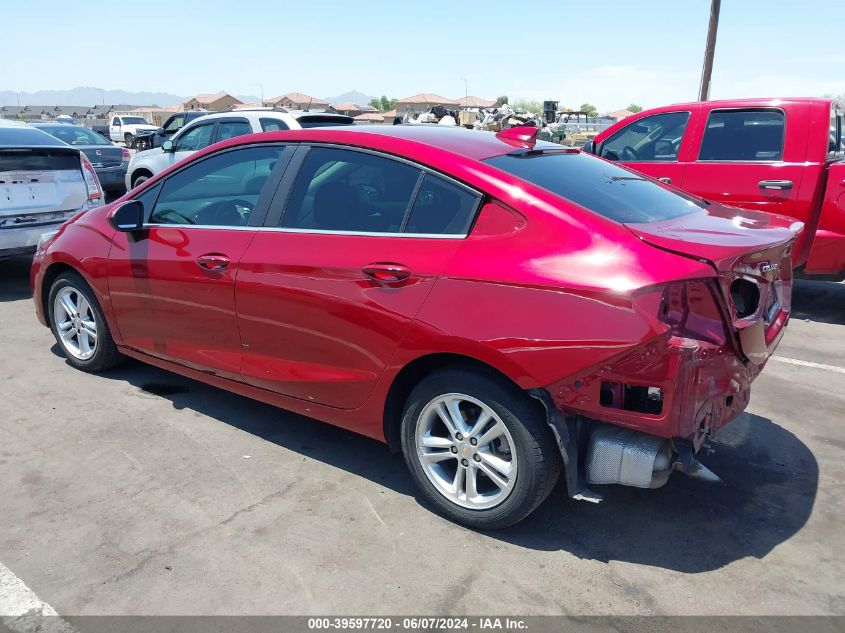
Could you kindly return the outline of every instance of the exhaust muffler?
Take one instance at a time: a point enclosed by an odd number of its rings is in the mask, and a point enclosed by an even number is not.
[[[665,485],[672,471],[679,470],[694,478],[715,483],[722,480],[696,459],[690,447],[682,446],[676,451],[671,440],[666,439],[615,426],[601,426],[591,434],[585,461],[585,479],[587,483],[596,485],[615,484],[654,489]]]

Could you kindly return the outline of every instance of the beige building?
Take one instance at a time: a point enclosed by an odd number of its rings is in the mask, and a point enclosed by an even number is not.
[[[424,112],[437,105],[453,107],[458,105],[456,101],[435,94],[421,93],[397,101],[396,112],[400,115],[409,112]]]
[[[184,110],[206,110],[220,112],[229,110],[234,106],[242,103],[239,99],[225,92],[220,92],[212,94],[199,94],[194,96],[183,104]]]
[[[606,115],[607,117],[615,119],[617,121],[619,121],[630,116],[634,114],[634,113],[628,110],[619,110],[617,111],[611,112]]]
[[[301,93],[290,93],[264,100],[268,105],[275,106],[279,106],[290,109],[302,110],[309,109],[326,109],[330,106],[326,101]]]

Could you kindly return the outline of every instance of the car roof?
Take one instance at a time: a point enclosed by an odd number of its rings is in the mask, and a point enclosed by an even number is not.
[[[503,138],[494,133],[468,129],[458,126],[446,126],[435,124],[424,124],[420,125],[385,125],[333,127],[330,132],[365,136],[374,135],[410,141],[435,147],[474,160],[482,160],[520,150],[532,149],[537,150],[560,150],[565,148],[559,144],[543,141],[523,143]],[[313,128],[309,130],[315,137],[324,133],[322,128]]]
[[[13,147],[20,148],[26,147],[37,148],[47,147],[68,149],[70,146],[50,135],[28,124],[19,122],[0,120],[0,147],[5,147],[9,148]]]
[[[661,106],[661,109],[665,107],[690,107],[705,104],[714,107],[757,107],[766,106],[770,107],[792,103],[811,103],[830,102],[831,98],[805,97],[785,97],[783,98],[754,98],[711,100],[705,102],[697,101],[671,104],[667,106]]]

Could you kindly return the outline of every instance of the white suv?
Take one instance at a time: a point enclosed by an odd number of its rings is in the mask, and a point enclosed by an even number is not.
[[[129,190],[197,151],[217,142],[239,136],[253,133],[341,125],[351,125],[355,122],[351,117],[330,112],[300,111],[286,111],[267,108],[252,109],[212,114],[197,118],[184,127],[161,147],[137,153],[131,158],[126,175],[126,188]]]

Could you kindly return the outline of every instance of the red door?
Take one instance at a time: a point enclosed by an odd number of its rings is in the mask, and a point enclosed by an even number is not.
[[[124,233],[117,236],[109,258],[109,284],[112,304],[125,345],[148,354],[195,368],[234,378],[239,376],[242,352],[235,315],[234,286],[238,262],[255,235],[254,231],[183,227],[157,227],[148,229],[129,240]]]
[[[280,222],[269,216],[276,229],[260,231],[242,259],[236,286],[239,327],[244,348],[242,372],[246,382],[293,397],[343,409],[356,408],[365,402],[436,281],[461,244],[478,205],[478,195],[451,181],[424,172],[414,166],[375,154],[330,147],[310,148],[288,194],[280,192],[278,198],[288,199]]]
[[[250,224],[259,224],[277,180],[271,180],[262,199],[261,194],[284,148],[266,145],[226,150],[194,162],[141,193],[138,198],[146,207],[147,224],[143,230],[130,234],[117,234],[109,258],[109,288],[119,330],[125,345],[150,355],[230,378],[239,378],[242,354],[235,309],[235,285],[239,262],[257,232]]]
[[[693,106],[685,110],[661,112],[643,117],[631,117],[631,122],[620,129],[600,145],[598,152],[600,156],[679,187],[683,179],[685,164],[688,159],[692,133],[695,127],[700,106]]]
[[[689,192],[712,201],[758,211],[776,213],[796,217],[795,203],[805,168],[806,152],[806,114],[800,107],[790,110],[788,131],[785,111],[775,108],[740,108],[703,110],[701,124],[692,149],[693,155],[685,171],[682,187]]]

